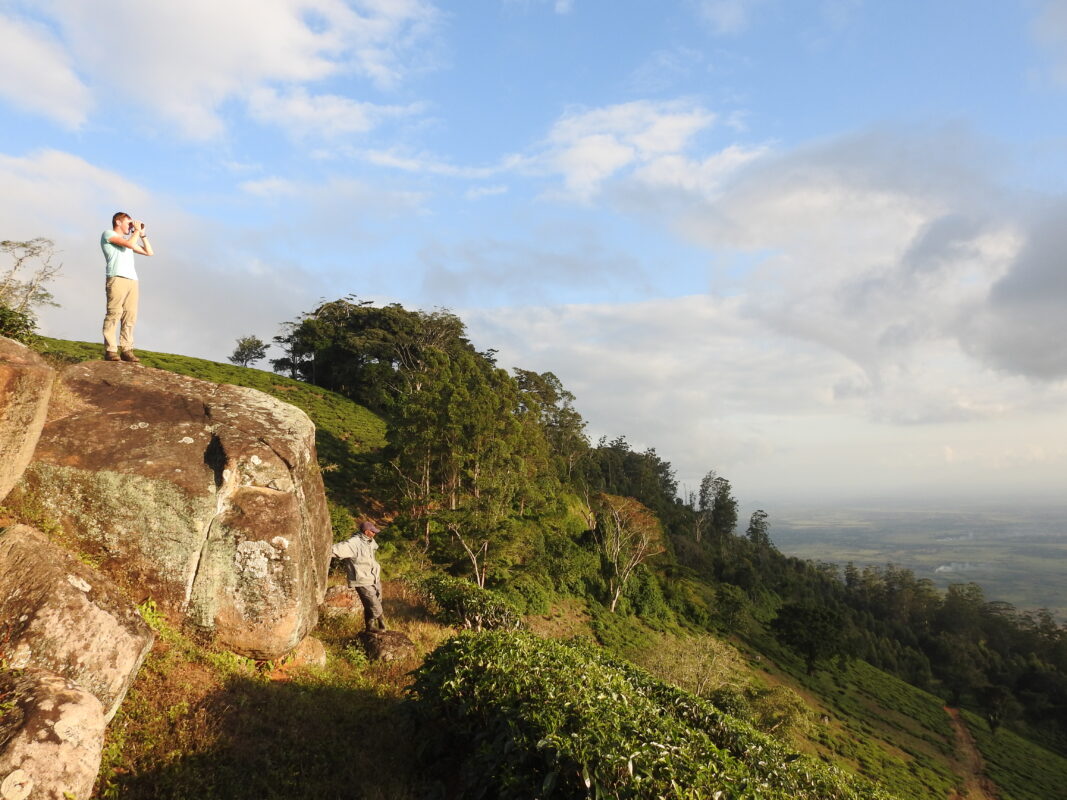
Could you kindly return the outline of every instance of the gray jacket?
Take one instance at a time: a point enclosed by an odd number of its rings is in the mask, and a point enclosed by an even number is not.
[[[380,581],[380,565],[375,558],[375,552],[378,548],[377,542],[361,533],[357,533],[344,542],[337,543],[332,546],[332,556],[342,559],[346,569],[348,586],[352,587],[377,585]]]

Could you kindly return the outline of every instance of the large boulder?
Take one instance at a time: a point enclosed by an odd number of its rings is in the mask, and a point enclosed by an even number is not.
[[[6,707],[0,718],[0,799],[9,800],[60,800],[89,797],[100,767],[105,725],[101,705],[97,698],[60,676],[44,669],[0,671],[0,699]]]
[[[116,580],[167,609],[177,611],[221,646],[254,658],[273,659],[291,650],[317,622],[317,607],[325,592],[332,536],[314,442],[314,426],[304,412],[256,390],[213,383],[124,363],[89,362],[64,369],[36,450],[19,488],[56,517],[67,534]]]
[[[0,336],[0,502],[5,498],[28,464],[45,420],[54,375],[53,371],[38,354],[12,340]]]
[[[0,533],[0,651],[12,668],[41,667],[68,678],[97,697],[103,706],[105,719],[110,722],[152,645],[154,634],[131,603],[111,580],[49,541],[43,534],[27,526],[15,526]]]

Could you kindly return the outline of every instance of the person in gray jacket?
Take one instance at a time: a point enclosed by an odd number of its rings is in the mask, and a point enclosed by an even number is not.
[[[360,531],[348,539],[332,546],[332,555],[342,560],[346,570],[348,586],[355,589],[362,602],[366,627],[368,631],[373,629],[386,630],[386,624],[383,616],[380,565],[376,559],[375,552],[379,547],[374,538],[380,531],[371,521],[363,521],[360,526]]]

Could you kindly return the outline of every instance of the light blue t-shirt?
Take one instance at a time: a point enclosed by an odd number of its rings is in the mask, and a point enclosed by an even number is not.
[[[101,237],[101,247],[106,260],[106,277],[123,277],[137,281],[137,275],[134,264],[134,254],[132,250],[126,247],[115,245],[108,240],[117,235],[114,230],[106,230]]]

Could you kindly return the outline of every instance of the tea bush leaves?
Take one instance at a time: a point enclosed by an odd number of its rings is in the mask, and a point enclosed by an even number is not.
[[[486,629],[498,629],[515,630],[523,626],[521,615],[512,603],[495,592],[478,586],[466,580],[444,575],[434,575],[419,582],[417,588],[423,599],[445,623],[479,631]]]
[[[528,633],[495,631],[455,636],[428,657],[409,691],[418,713],[443,724],[449,738],[438,755],[453,760],[458,752],[466,754],[461,772],[466,795],[511,798],[653,798],[739,800],[890,800],[891,796],[872,784],[794,752],[693,695],[660,682],[638,668],[611,657],[590,643],[546,641]]]

